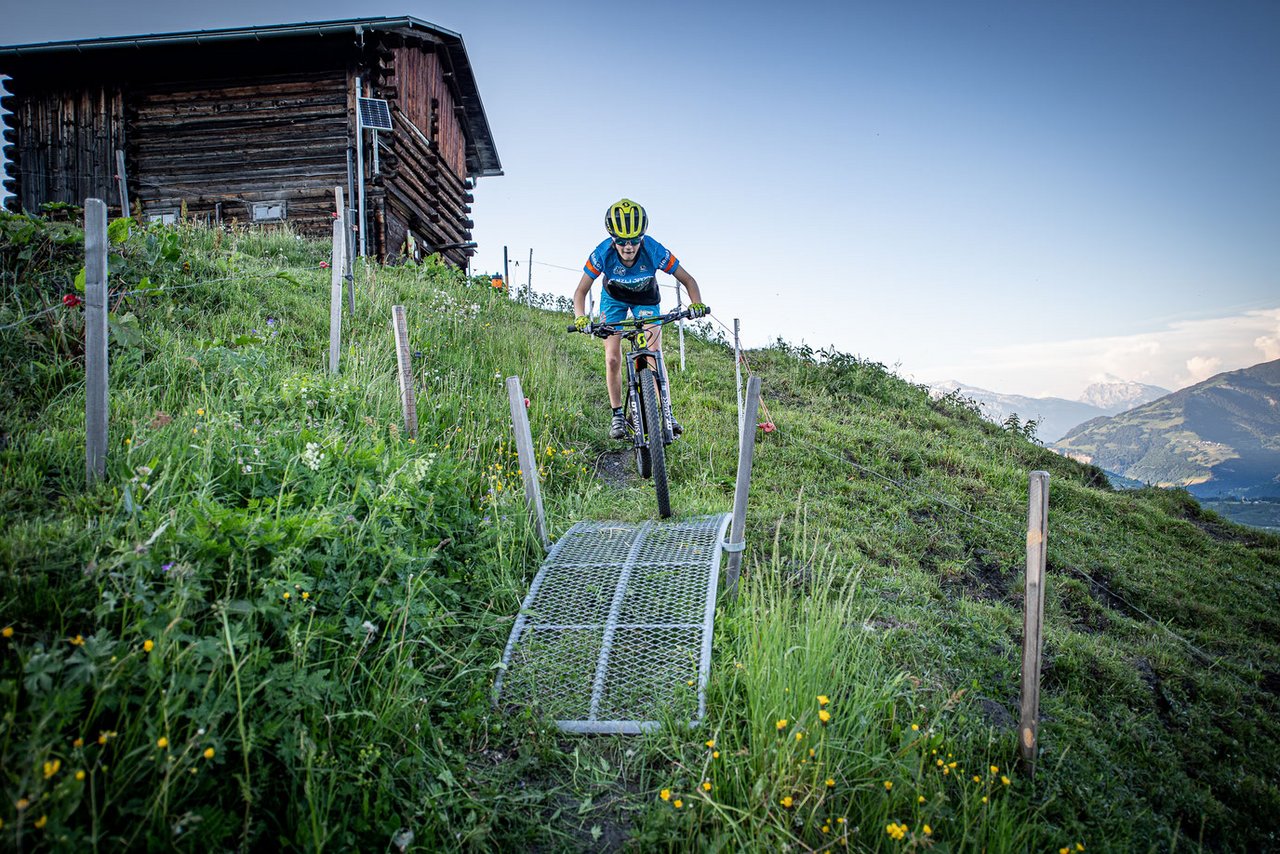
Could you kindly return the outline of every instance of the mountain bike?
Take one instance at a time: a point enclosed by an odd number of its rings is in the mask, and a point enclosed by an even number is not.
[[[648,349],[648,330],[690,316],[687,308],[641,320],[625,319],[616,324],[594,323],[581,330],[571,325],[567,331],[587,333],[603,339],[619,333],[630,344],[625,356],[627,388],[624,410],[628,433],[632,441],[637,469],[642,478],[653,480],[660,518],[668,518],[671,514],[665,454],[665,448],[674,441],[669,395],[661,350]]]

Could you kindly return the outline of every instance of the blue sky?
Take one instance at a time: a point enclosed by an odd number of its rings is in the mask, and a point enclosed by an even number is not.
[[[1273,2],[1006,3],[1002,2],[643,4],[452,2],[352,5],[333,2],[224,2],[199,8],[150,0],[109,6],[72,0],[46,4],[0,0],[3,43],[387,15],[414,15],[464,35],[506,175],[480,180],[474,207],[477,270],[499,270],[508,245],[517,282],[531,273],[535,290],[568,295],[587,252],[600,238],[607,203],[627,195],[649,208],[652,234],[676,252],[724,323],[741,317],[744,342],[761,346],[777,337],[857,353],[919,381],[954,379],[1004,392],[1072,397],[1103,374],[1177,388],[1220,372],[1280,357],[1280,140],[1280,4]]]

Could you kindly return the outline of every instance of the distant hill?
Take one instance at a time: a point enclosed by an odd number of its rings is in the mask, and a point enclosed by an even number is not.
[[[1021,421],[1038,420],[1037,437],[1044,442],[1053,442],[1064,436],[1070,430],[1088,420],[1113,414],[1167,394],[1167,390],[1138,383],[1117,380],[1093,384],[1087,388],[1081,402],[1054,397],[1037,398],[996,392],[951,380],[929,386],[937,396],[955,392],[976,402],[985,418],[995,423],[1002,423],[1011,415],[1016,415]]]
[[[1185,487],[1199,497],[1229,496],[1244,497],[1280,496],[1280,359],[1220,375],[1113,417],[1096,418],[1073,429],[1052,446],[1061,453],[1148,484]]]

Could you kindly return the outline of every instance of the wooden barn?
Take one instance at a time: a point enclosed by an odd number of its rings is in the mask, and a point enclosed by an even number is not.
[[[79,204],[93,196],[119,209],[118,153],[122,151],[128,203],[146,219],[172,219],[183,215],[211,222],[288,223],[301,234],[331,235],[335,187],[342,187],[356,231],[352,247],[385,262],[436,252],[464,269],[474,251],[470,213],[476,178],[503,174],[462,36],[411,17],[358,19],[0,47],[0,75],[7,75],[5,146],[10,209],[35,211],[48,202]]]

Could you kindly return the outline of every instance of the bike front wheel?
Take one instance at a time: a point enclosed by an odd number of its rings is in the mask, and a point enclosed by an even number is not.
[[[671,512],[665,457],[664,431],[662,422],[658,379],[653,369],[646,367],[641,370],[639,375],[640,395],[643,408],[646,441],[652,478],[657,498],[659,517],[670,518]]]

